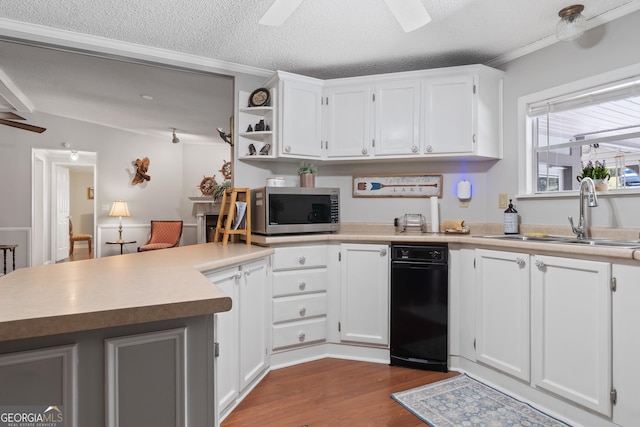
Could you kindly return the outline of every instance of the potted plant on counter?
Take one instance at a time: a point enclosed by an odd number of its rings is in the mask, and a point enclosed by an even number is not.
[[[317,171],[317,168],[315,164],[308,163],[302,162],[298,169],[298,174],[300,178],[300,187],[315,187],[315,175]]]
[[[582,172],[580,176],[577,177],[578,182],[582,182],[582,179],[587,177],[593,179],[594,183],[596,187],[596,190],[601,191],[608,189],[608,180],[610,177],[610,173],[609,169],[605,165],[605,161],[600,162],[596,159],[595,164],[590,160],[586,165],[583,164]]]

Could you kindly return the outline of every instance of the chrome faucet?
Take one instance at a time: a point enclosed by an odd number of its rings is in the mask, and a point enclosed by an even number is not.
[[[579,221],[578,226],[574,226],[572,216],[568,217],[573,233],[575,233],[578,239],[586,239],[589,235],[590,216],[589,209],[585,210],[585,202],[584,197],[585,191],[585,187],[588,187],[587,203],[588,207],[597,207],[598,205],[594,181],[590,178],[586,177],[581,180],[579,191]]]

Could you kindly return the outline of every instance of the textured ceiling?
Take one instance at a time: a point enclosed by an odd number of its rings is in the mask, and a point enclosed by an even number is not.
[[[101,0],[1,0],[0,5],[0,29],[8,22],[29,23],[62,30],[271,70],[282,70],[320,78],[331,78],[477,63],[499,62],[501,58],[553,43],[558,11],[572,2],[563,0],[422,0],[433,20],[428,25],[410,33],[404,33],[383,0],[303,0],[300,6],[281,27],[258,26],[257,21],[272,4],[272,0]],[[36,110],[50,112],[57,92],[65,93],[69,104],[74,98],[83,99],[75,110],[58,101],[55,113],[89,121],[104,122],[106,118],[88,117],[95,105],[89,105],[88,96],[109,106],[110,115],[134,105],[117,106],[118,88],[126,87],[129,93],[162,93],[162,88],[151,88],[153,79],[141,78],[140,69],[91,61],[57,58],[63,53],[23,52],[3,43],[0,47],[0,68],[32,102]],[[590,27],[640,9],[640,0],[580,0],[585,6],[584,14]],[[201,85],[203,76],[174,71],[175,91],[165,95],[186,104],[189,87]],[[109,125],[131,128],[137,125],[125,122],[120,126],[114,116]],[[141,130],[160,127],[150,117]],[[52,71],[35,70],[46,60]],[[167,75],[158,78],[157,84],[166,84]],[[123,121],[132,114],[123,110]],[[189,109],[193,117],[198,113],[194,107]],[[65,71],[73,61],[74,71]],[[184,77],[187,82],[183,87],[179,83]],[[168,123],[163,119],[162,129],[166,129]],[[216,78],[204,76],[210,82]],[[170,126],[181,127],[180,122]]]

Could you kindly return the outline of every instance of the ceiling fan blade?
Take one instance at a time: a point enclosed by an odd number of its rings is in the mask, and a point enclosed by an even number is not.
[[[44,132],[47,128],[44,128],[24,123],[20,123],[11,121],[10,120],[0,119],[0,124],[1,124],[17,128],[34,132],[40,133]]]
[[[8,111],[1,111],[0,114],[0,119],[11,120],[24,120],[26,119],[12,112]]]
[[[385,0],[385,2],[400,24],[405,32],[410,32],[419,28],[425,25],[431,21],[431,18],[426,10],[420,0]]]
[[[270,26],[278,26],[282,25],[301,3],[303,0],[276,0],[259,21],[259,24]]]

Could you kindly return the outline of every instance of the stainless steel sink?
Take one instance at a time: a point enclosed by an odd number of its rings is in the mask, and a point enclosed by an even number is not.
[[[515,241],[513,240],[553,243],[582,245],[611,247],[632,249],[636,248],[640,248],[640,241],[628,240],[621,240],[598,238],[578,239],[573,236],[558,236],[554,235],[540,236],[529,236],[521,234],[507,235],[489,235],[473,236],[475,237],[491,239],[508,240]]]

